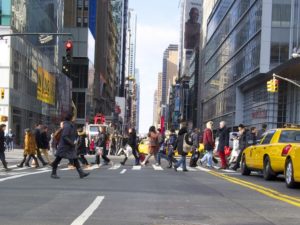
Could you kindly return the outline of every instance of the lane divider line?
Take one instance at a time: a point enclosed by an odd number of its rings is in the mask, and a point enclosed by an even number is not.
[[[232,183],[239,184],[237,185],[243,186],[258,192],[271,198],[279,200],[295,206],[300,207],[300,199],[295,197],[289,196],[276,191],[256,184],[241,180],[241,179],[234,178],[227,175],[221,174],[217,172],[211,171],[207,172],[212,175],[228,181]]]
[[[124,174],[127,170],[128,169],[123,169],[120,173],[120,174]]]
[[[83,225],[89,218],[100,205],[103,200],[104,200],[104,196],[97,196],[95,200],[91,203],[87,209],[70,224],[73,225]]]

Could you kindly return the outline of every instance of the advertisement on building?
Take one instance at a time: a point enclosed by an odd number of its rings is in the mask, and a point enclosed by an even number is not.
[[[200,21],[202,4],[201,1],[197,0],[186,0],[185,4],[184,15],[185,26],[184,27],[184,48],[187,49],[193,49],[199,45],[200,37],[200,25],[201,27]]]
[[[125,119],[125,115],[126,99],[123,97],[117,97],[115,98],[116,106],[117,106],[119,111],[118,113],[120,117],[124,120]]]
[[[41,67],[38,67],[38,75],[37,94],[37,99],[43,102],[53,105],[55,105],[55,84],[56,82],[55,77]]]

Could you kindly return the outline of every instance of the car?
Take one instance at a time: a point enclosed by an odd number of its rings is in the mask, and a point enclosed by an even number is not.
[[[298,186],[298,183],[300,183],[300,144],[291,146],[286,147],[284,154],[286,154],[285,167],[284,171],[285,179],[286,186],[289,188],[293,188]],[[296,141],[299,141],[300,143],[300,134],[297,134],[295,137]]]
[[[241,175],[250,175],[252,171],[262,171],[265,180],[271,180],[275,178],[278,174],[283,174],[285,169],[287,153],[289,149],[293,146],[298,146],[300,142],[300,129],[296,128],[279,128],[268,130],[263,136],[259,144],[250,146],[246,148],[243,152],[241,162]]]

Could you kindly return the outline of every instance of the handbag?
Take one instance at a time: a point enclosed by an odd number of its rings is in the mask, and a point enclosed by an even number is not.
[[[183,147],[183,152],[188,153],[192,150],[192,145],[187,144],[186,141],[186,135],[187,135],[189,134],[184,134]]]
[[[224,148],[224,152],[226,157],[230,156],[231,152],[231,150],[229,146],[225,146]]]

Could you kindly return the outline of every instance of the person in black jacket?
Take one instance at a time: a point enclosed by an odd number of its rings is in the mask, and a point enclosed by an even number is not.
[[[221,120],[220,125],[218,132],[219,142],[217,149],[217,151],[221,160],[221,168],[219,169],[225,169],[228,167],[225,156],[225,147],[228,147],[229,145],[229,132],[226,126],[226,122]]]
[[[42,125],[42,129],[40,135],[40,151],[42,152],[46,159],[49,164],[51,164],[51,161],[48,153],[49,151],[49,141],[47,133],[48,133],[48,127],[44,125],[43,127]]]
[[[36,149],[37,158],[40,160],[43,165],[44,166],[48,164],[48,162],[47,164],[41,155],[42,144],[41,139],[41,132],[42,126],[41,124],[37,124],[34,132],[35,137],[36,141],[37,148]],[[31,156],[30,158],[29,156],[28,161],[30,161]]]
[[[78,172],[80,178],[83,178],[89,175],[89,173],[85,173],[81,168],[78,160],[77,155],[75,148],[76,131],[74,125],[72,121],[73,115],[70,113],[68,113],[65,118],[65,122],[64,120],[61,136],[61,137],[58,144],[58,148],[56,152],[56,157],[53,163],[52,164],[52,171],[51,178],[56,179],[57,179],[61,178],[57,176],[57,169],[58,165],[63,158],[71,160],[73,160],[75,166]]]
[[[110,162],[112,165],[112,161],[107,157],[108,152],[106,148],[108,137],[108,136],[105,130],[105,127],[101,127],[99,132],[98,135],[95,145],[98,150],[98,152],[96,154],[96,163],[99,167],[100,165],[100,155],[104,161],[105,165],[108,165]]]
[[[4,131],[6,127],[6,125],[5,124],[1,124],[0,127],[0,159],[6,171],[7,171],[11,170],[7,167],[7,163],[5,157],[5,135]]]
[[[239,131],[239,149],[240,151],[238,157],[234,166],[230,168],[233,170],[237,170],[240,166],[240,165],[242,154],[244,150],[248,145],[249,135],[244,125],[242,124],[241,123],[238,127]]]
[[[75,148],[78,156],[79,156],[79,159],[81,162],[86,168],[90,166],[85,156],[87,153],[87,146],[86,139],[87,141],[87,136],[83,129],[81,127],[77,129],[77,133],[78,135],[76,144]]]
[[[177,171],[177,168],[181,165],[184,172],[186,172],[188,171],[186,167],[186,157],[188,153],[188,150],[184,147],[185,143],[188,145],[192,146],[192,144],[193,144],[191,140],[189,140],[188,135],[189,137],[188,133],[187,128],[185,124],[183,124],[182,128],[179,130],[177,142],[177,146],[178,154],[182,156],[181,157],[178,162],[174,165],[174,170]]]
[[[128,144],[132,149],[132,153],[135,159],[135,165],[139,165],[139,158],[137,150],[137,139],[136,130],[134,128],[130,128],[128,131],[129,135],[127,141],[128,142],[124,145]],[[125,155],[125,156],[124,160],[119,164],[124,165],[125,165],[126,162],[128,158],[126,154]]]

